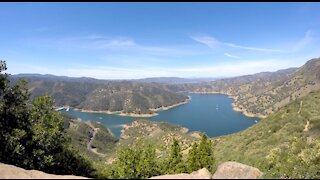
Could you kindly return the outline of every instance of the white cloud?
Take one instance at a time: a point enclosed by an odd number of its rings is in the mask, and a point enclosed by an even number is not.
[[[306,31],[304,37],[297,42],[293,48],[292,51],[297,51],[303,48],[313,41],[314,39],[314,32],[312,30],[308,30],[307,33]]]
[[[139,55],[166,56],[181,56],[201,54],[205,51],[194,46],[187,45],[165,46],[155,46],[143,44],[136,42],[133,38],[127,37],[110,37],[102,35],[96,34],[88,34],[90,35],[70,36],[61,37],[39,38],[30,38],[25,40],[24,43],[28,43],[35,46],[43,48],[43,47],[62,50],[67,51],[71,50],[74,51],[81,51],[86,50],[88,53],[92,51],[97,52],[97,51],[104,52],[109,51],[115,52],[119,52],[122,54],[135,54],[135,56]]]
[[[250,47],[238,45],[231,43],[224,43],[224,45],[235,48],[249,50],[257,51],[266,52],[285,52],[287,51],[276,49],[260,48],[254,47]]]
[[[204,44],[213,49],[217,48],[221,43],[213,37],[209,36],[205,36],[207,35],[203,36],[191,36],[192,39],[200,43]]]
[[[136,46],[136,44],[134,40],[130,38],[124,37],[118,37],[112,38],[93,34],[93,35],[69,37],[59,38],[57,40],[53,40],[50,42],[57,42],[58,45],[76,48],[81,49],[81,48],[90,49],[109,49],[122,48],[126,48]]]
[[[287,51],[277,49],[261,48],[255,47],[251,47],[239,45],[233,43],[221,42],[219,41],[215,38],[210,36],[204,35],[200,36],[191,36],[192,39],[200,43],[204,44],[213,49],[217,48],[219,46],[225,46],[240,49],[255,51],[268,52],[285,52]]]
[[[238,56],[232,55],[228,53],[224,53],[225,56],[232,58],[240,59],[240,57]]]
[[[308,30],[307,32],[306,30],[304,37],[297,41],[293,46],[282,49],[263,48],[257,47],[245,46],[237,44],[219,41],[215,38],[211,36],[206,35],[196,36],[191,36],[192,39],[213,49],[215,49],[218,47],[224,47],[222,46],[238,49],[239,49],[262,52],[271,52],[288,53],[298,51],[302,49],[311,43],[315,38],[314,39],[314,34],[315,34],[313,30]],[[226,56],[230,57],[232,56],[229,56],[225,54]]]

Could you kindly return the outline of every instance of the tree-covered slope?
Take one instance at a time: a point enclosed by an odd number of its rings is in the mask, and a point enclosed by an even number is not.
[[[112,132],[102,124],[94,121],[82,121],[73,117],[67,117],[63,113],[63,117],[68,118],[68,126],[66,127],[66,131],[69,136],[71,140],[72,145],[78,149],[84,154],[91,158],[91,159],[96,161],[101,160],[110,153],[112,152],[118,140],[117,138],[113,136]],[[92,138],[93,129],[98,129],[96,134],[94,138]],[[88,144],[91,139],[92,142],[89,150],[88,148]],[[92,149],[95,149],[95,152],[92,152]]]
[[[155,109],[160,107],[173,105],[188,100],[187,96],[171,91],[167,86],[155,83],[141,83],[133,81],[116,81],[100,80],[89,78],[76,78],[60,77],[45,75],[22,75],[13,76],[13,81],[23,77],[29,80],[28,86],[31,93],[31,100],[32,98],[46,94],[53,98],[55,106],[61,106],[68,105],[72,107],[86,110],[99,111],[120,111],[124,113],[143,114],[151,114],[154,112],[149,109]]]
[[[260,169],[265,173],[265,177],[284,178],[320,178],[320,119],[320,91],[313,92],[302,98],[300,98],[283,107],[278,111],[267,118],[262,120],[257,124],[241,132],[219,138],[215,138],[214,154],[218,164],[231,160],[251,165]]]

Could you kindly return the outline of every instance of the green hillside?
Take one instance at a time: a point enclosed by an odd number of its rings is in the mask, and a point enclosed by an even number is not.
[[[82,121],[74,118],[69,121],[69,125],[67,129],[66,130],[67,134],[71,137],[71,142],[73,146],[77,147],[80,151],[81,152],[95,161],[99,160],[103,160],[104,155],[102,157],[88,150],[87,147],[88,144],[91,136],[92,129],[95,128],[99,128],[99,130],[96,135],[92,142],[92,147],[96,149],[98,153],[104,154],[106,155],[113,152],[113,150],[115,146],[118,141],[118,139],[113,136],[110,130],[99,123],[94,121]]]
[[[235,98],[234,104],[240,111],[244,111],[248,116],[248,114],[265,117],[277,111],[281,107],[298,98],[303,97],[312,91],[320,90],[320,58],[316,58],[310,60],[304,65],[297,69],[296,68],[292,68],[284,70],[280,70],[275,72],[267,72],[231,78],[196,84],[187,84],[178,86],[179,90],[189,91],[199,93],[220,93],[227,94]]]
[[[320,92],[313,92],[303,98],[298,99],[287,105],[282,108],[277,112],[264,119],[257,124],[239,133],[214,139],[215,144],[214,149],[217,164],[230,160],[236,161],[257,167],[265,173],[265,177],[284,178],[319,178],[320,176],[320,127]]]

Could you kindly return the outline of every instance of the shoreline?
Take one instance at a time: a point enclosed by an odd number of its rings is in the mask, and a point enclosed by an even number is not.
[[[264,115],[251,113],[246,110],[248,109],[238,107],[235,103],[238,97],[229,93],[214,91],[210,91],[212,92],[191,92],[189,93],[200,94],[220,94],[227,95],[228,97],[233,99],[235,101],[232,104],[232,106],[233,110],[237,112],[241,112],[243,114],[248,117],[254,117],[262,119],[266,118],[267,116]]]
[[[192,99],[190,98],[192,97],[188,96],[188,100],[187,98],[185,101],[178,103],[168,106],[162,106],[158,108],[150,108],[148,109],[155,112],[160,111],[167,110],[187,103]]]
[[[150,108],[148,109],[154,112],[147,114],[128,113],[124,113],[123,111],[115,111],[103,110],[97,111],[85,109],[73,108],[74,110],[82,112],[95,113],[100,113],[111,114],[120,116],[135,117],[139,117],[144,118],[149,117],[153,117],[159,115],[156,112],[170,109],[184,104],[188,103],[191,98],[189,95],[188,98],[182,102],[177,103],[169,106],[162,106],[159,108]]]
[[[256,114],[248,112],[247,111],[246,109],[242,109],[237,106],[233,103],[232,102],[232,106],[234,111],[243,113],[245,116],[250,117],[256,117],[262,119],[266,118],[267,116],[262,115],[260,114]]]
[[[125,113],[121,111],[116,111],[102,110],[98,111],[92,110],[82,109],[74,108],[74,110],[82,112],[95,113],[100,113],[111,114],[121,116],[138,117],[152,117],[158,115],[157,113],[147,114],[141,114],[129,113]]]

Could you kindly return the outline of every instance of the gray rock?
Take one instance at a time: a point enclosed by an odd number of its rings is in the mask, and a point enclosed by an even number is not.
[[[260,177],[263,173],[258,169],[247,165],[236,162],[228,161],[230,162],[221,163],[223,164],[219,165],[217,170],[212,177],[212,179],[256,179]]]

